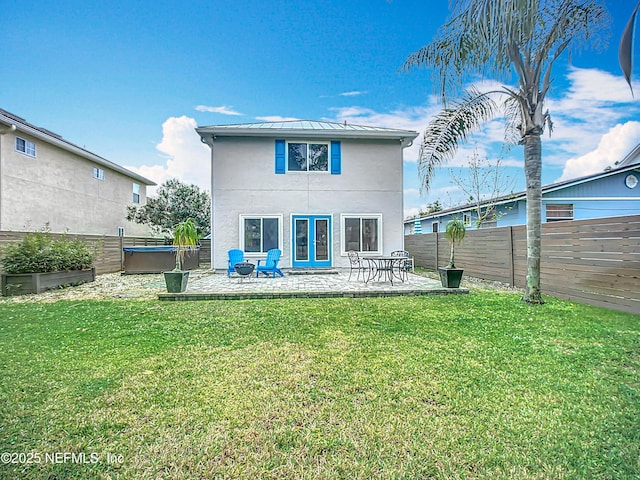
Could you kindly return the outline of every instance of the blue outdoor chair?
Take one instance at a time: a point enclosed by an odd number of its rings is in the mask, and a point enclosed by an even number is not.
[[[281,250],[277,249],[272,249],[267,252],[267,257],[262,266],[261,264],[262,260],[258,260],[258,263],[256,269],[256,277],[258,277],[260,272],[267,276],[272,272],[273,278],[278,274],[282,277],[284,276],[280,269],[277,268],[279,260],[281,256]]]
[[[235,272],[235,265],[238,263],[244,262],[244,251],[237,249],[232,249],[228,251],[228,265],[227,274],[229,278],[231,274]]]

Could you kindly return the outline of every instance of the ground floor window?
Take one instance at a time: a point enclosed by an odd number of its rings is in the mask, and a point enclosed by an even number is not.
[[[381,239],[382,231],[382,215],[345,215],[341,216],[342,245],[345,253],[351,250],[363,253],[382,253],[382,243]]]
[[[243,216],[240,217],[240,239],[241,243],[240,248],[246,253],[265,253],[271,249],[282,249],[281,240],[282,217],[277,215],[257,216]]]
[[[573,204],[546,204],[546,222],[569,220],[573,220],[574,217]]]

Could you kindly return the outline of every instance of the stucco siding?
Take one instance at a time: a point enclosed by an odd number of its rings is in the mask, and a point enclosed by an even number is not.
[[[283,267],[291,267],[292,229],[292,215],[330,215],[332,226],[332,267],[345,267],[349,265],[348,258],[341,254],[341,214],[368,215],[382,215],[382,247],[385,253],[403,246],[402,150],[397,141],[385,140],[341,140],[341,174],[333,175],[328,172],[289,172],[282,174],[275,174],[275,138],[220,138],[215,141],[213,149],[214,246],[213,265],[217,270],[226,268],[227,250],[240,247],[240,215],[281,215],[281,224],[283,256],[281,262]]]
[[[0,139],[1,182],[0,187],[0,230],[11,230],[18,231],[40,229],[47,223],[52,232],[63,232],[116,235],[118,227],[124,227],[127,235],[146,235],[150,232],[146,227],[126,221],[126,205],[132,203],[133,182],[140,184],[140,204],[146,203],[146,186],[119,172],[111,170],[42,140],[34,138],[23,132],[3,135]],[[31,157],[15,150],[15,136],[36,143],[36,157]],[[100,167],[104,172],[104,181],[93,178],[93,167]]]

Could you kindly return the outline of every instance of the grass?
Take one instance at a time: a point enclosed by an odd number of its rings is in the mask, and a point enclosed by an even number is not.
[[[548,298],[546,306],[533,307],[520,303],[518,294],[479,291],[469,295],[367,299],[202,302],[96,301],[15,304],[0,302],[0,452],[11,452],[16,463],[0,463],[0,478],[51,479],[170,479],[249,478],[284,479],[393,478],[613,479],[640,478],[640,317]]]

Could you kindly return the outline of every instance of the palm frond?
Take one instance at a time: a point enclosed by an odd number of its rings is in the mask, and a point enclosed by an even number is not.
[[[618,55],[619,59],[619,63],[628,84],[633,95],[632,83],[631,85],[632,69],[633,37],[635,21],[636,15],[640,6],[640,1],[636,6],[626,26],[621,38],[620,42]]]
[[[424,134],[420,150],[418,164],[418,172],[421,179],[421,191],[427,192],[436,167],[452,159],[455,155],[460,144],[466,141],[471,133],[478,130],[481,124],[494,118],[498,111],[498,106],[491,96],[498,92],[483,93],[475,89],[468,89],[460,100],[453,102],[449,108],[445,108],[434,117],[429,124]]]

